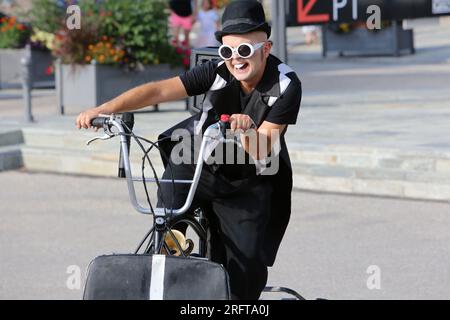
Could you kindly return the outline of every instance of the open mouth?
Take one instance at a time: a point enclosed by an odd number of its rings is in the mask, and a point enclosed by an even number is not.
[[[241,63],[243,64],[238,64],[234,66],[235,70],[237,70],[239,72],[244,72],[248,69],[249,65],[248,63]]]

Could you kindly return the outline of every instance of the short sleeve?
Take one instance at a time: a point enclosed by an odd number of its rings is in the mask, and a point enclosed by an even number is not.
[[[206,92],[210,89],[214,82],[216,77],[216,72],[219,61],[217,60],[212,60],[204,63],[200,65],[198,65],[182,74],[180,78],[189,96],[193,96],[202,94]]]
[[[265,119],[266,121],[282,125],[296,124],[297,119],[300,107],[302,96],[302,89],[301,82],[295,77],[291,82],[284,93],[280,96],[270,109],[270,110]]]

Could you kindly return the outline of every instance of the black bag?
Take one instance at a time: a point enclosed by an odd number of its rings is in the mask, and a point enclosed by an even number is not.
[[[187,257],[180,257],[160,255],[148,255],[120,254],[118,255],[105,255],[97,257],[90,263],[83,298],[87,300],[230,300],[230,293],[228,275],[222,265],[204,259]]]

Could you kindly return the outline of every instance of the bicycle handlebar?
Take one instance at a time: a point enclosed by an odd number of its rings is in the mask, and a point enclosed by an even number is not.
[[[222,114],[220,121],[211,125],[205,130],[199,152],[193,180],[158,180],[164,183],[172,182],[179,183],[189,183],[191,184],[186,201],[182,207],[178,209],[155,208],[152,213],[150,208],[145,208],[140,205],[137,200],[133,181],[142,181],[142,179],[132,177],[129,155],[129,145],[130,133],[124,128],[123,123],[132,130],[134,119],[132,124],[124,122],[128,119],[121,119],[112,115],[107,117],[98,117],[91,120],[91,125],[97,128],[103,128],[112,135],[120,135],[121,145],[120,155],[123,162],[123,174],[127,181],[130,200],[134,208],[139,212],[145,214],[151,214],[153,213],[157,216],[164,216],[167,210],[171,212],[174,216],[180,215],[188,211],[192,203],[200,177],[204,162],[204,155],[206,151],[206,146],[209,141],[217,138],[210,135],[214,131],[218,132],[219,141],[225,141],[225,131],[229,123],[229,116]],[[109,128],[114,126],[119,132],[119,134],[112,134]]]
[[[101,117],[96,117],[91,120],[91,126],[99,129],[102,128],[103,128],[106,123],[106,120],[109,118]]]
[[[130,135],[132,130],[134,126],[134,114],[126,112],[122,114],[121,122],[123,125],[128,151],[130,150],[130,142],[131,140]],[[102,116],[104,117],[96,117],[91,120],[91,126],[98,129],[103,128],[110,133],[108,120],[111,118]],[[118,176],[120,178],[126,178],[124,163],[122,148],[122,144],[120,147],[119,157]]]
[[[222,136],[225,137],[226,135],[226,130],[230,128],[230,115],[226,114],[223,114],[220,116],[219,125],[221,129]]]

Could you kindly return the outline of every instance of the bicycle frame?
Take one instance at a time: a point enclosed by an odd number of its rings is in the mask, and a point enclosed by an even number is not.
[[[119,131],[115,134],[111,132],[104,138],[96,138],[89,141],[88,144],[95,139],[101,139],[103,140],[119,134],[124,168],[130,200],[135,210],[143,214],[154,214],[155,227],[147,235],[141,243],[141,246],[151,232],[154,232],[154,253],[158,253],[160,247],[163,243],[162,239],[166,230],[165,226],[167,221],[167,211],[170,211],[172,217],[180,216],[188,211],[192,204],[199,181],[203,167],[204,161],[203,161],[206,150],[206,146],[213,140],[225,141],[226,142],[231,140],[225,138],[221,130],[221,126],[220,121],[213,124],[208,127],[203,135],[202,141],[199,152],[193,178],[192,180],[179,180],[146,178],[144,182],[153,182],[183,184],[191,184],[184,206],[178,209],[154,208],[153,212],[150,208],[145,208],[138,203],[134,183],[136,181],[143,181],[143,178],[132,177],[129,155],[129,151],[127,141],[127,134],[122,124],[122,120],[113,115],[105,116],[104,129],[108,131],[109,126],[113,126]],[[204,251],[205,244],[200,244],[200,250]],[[205,217],[200,216],[200,220]]]
[[[209,135],[216,130],[220,133],[220,127],[218,123],[215,123],[208,127],[204,133],[198,157],[193,179],[191,180],[166,180],[160,179],[159,182],[164,183],[182,183],[191,184],[186,201],[182,207],[178,209],[171,210],[172,215],[177,216],[187,212],[191,205],[195,194],[204,164],[203,159],[205,152],[207,143],[214,139]],[[143,207],[137,202],[133,181],[142,181],[142,178],[133,178],[131,172],[131,167],[129,157],[129,151],[127,146],[124,127],[116,120],[112,120],[110,123],[118,129],[120,134],[121,143],[124,162],[127,183],[130,199],[134,208],[139,212],[145,214],[152,214],[151,210]],[[166,210],[163,208],[155,208],[154,213],[156,217],[165,216]],[[157,180],[149,178],[145,181],[154,182]]]

